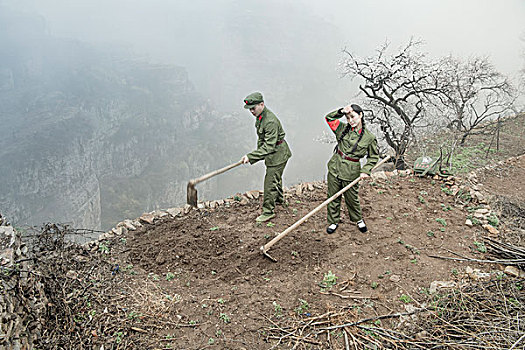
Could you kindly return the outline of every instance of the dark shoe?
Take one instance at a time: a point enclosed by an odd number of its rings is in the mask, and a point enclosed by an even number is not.
[[[364,233],[368,231],[366,224],[365,224],[364,220],[361,220],[357,222],[358,229],[362,232]]]
[[[331,224],[327,227],[326,232],[329,234],[331,234],[335,232],[338,227],[338,224]]]

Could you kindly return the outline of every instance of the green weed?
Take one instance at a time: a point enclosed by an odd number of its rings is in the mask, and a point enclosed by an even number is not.
[[[436,218],[435,221],[446,227],[447,225],[446,221],[444,219],[440,218]]]
[[[322,291],[325,291],[335,285],[337,282],[338,277],[330,271],[327,272],[329,273],[325,273],[323,279],[323,280],[320,284]]]
[[[404,303],[408,303],[407,304],[412,302],[412,300],[408,295],[402,294],[399,299],[401,301]]]

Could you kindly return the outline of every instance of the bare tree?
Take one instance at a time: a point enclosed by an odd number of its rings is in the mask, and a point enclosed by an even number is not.
[[[451,117],[448,127],[461,133],[460,145],[464,144],[468,136],[478,133],[476,129],[480,127],[482,123],[500,116],[511,109],[516,97],[512,85],[507,78],[498,72],[486,57],[478,57],[470,58],[465,62],[452,57],[447,57],[441,60],[442,71],[440,76],[442,88],[439,93],[440,101],[446,108],[444,112],[451,111]]]
[[[428,102],[431,96],[436,96],[442,89],[440,77],[441,69],[438,62],[427,62],[423,53],[419,49],[420,43],[412,40],[392,56],[387,56],[388,43],[378,49],[376,55],[363,59],[355,56],[347,50],[343,50],[342,72],[344,77],[357,78],[361,80],[359,88],[366,98],[370,108],[373,112],[371,122],[379,124],[388,145],[393,148],[396,154],[396,168],[401,169],[405,167],[404,155],[414,135],[414,129],[420,125],[428,114],[428,108],[433,106]]]

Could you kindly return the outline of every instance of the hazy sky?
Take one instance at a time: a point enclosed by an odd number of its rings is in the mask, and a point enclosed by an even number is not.
[[[282,44],[284,50],[290,50],[290,42],[277,35],[250,37],[250,24],[246,19],[258,18],[254,26],[265,26],[273,20],[281,22],[280,33],[299,37],[303,32],[317,31],[321,35],[310,43],[312,48],[319,47],[325,60],[316,61],[316,65],[327,65],[320,70],[334,73],[327,80],[339,79],[336,66],[340,49],[345,47],[362,56],[368,56],[387,39],[396,47],[405,43],[412,37],[424,39],[426,49],[433,56],[442,56],[450,53],[465,57],[472,55],[488,55],[502,73],[513,76],[524,66],[523,50],[524,42],[519,38],[525,36],[525,0],[519,0],[395,0],[369,0],[365,1],[337,0],[317,1],[187,0],[0,0],[11,7],[41,14],[47,21],[50,33],[57,36],[77,38],[84,41],[128,45],[138,54],[154,61],[167,62],[185,66],[199,87],[205,88],[203,81],[214,69],[204,56],[233,55],[231,46],[222,44],[224,35],[241,36],[262,44]],[[307,61],[312,59],[312,50],[296,59]],[[308,28],[317,20],[318,28]]]

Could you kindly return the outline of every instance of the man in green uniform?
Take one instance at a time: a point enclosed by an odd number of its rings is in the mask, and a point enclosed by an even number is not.
[[[376,137],[365,127],[364,112],[359,105],[351,104],[332,112],[324,117],[336,137],[337,143],[335,151],[328,164],[328,174],[327,178],[328,188],[328,197],[330,197],[359,177],[364,178],[369,177],[371,170],[378,161],[379,157]],[[367,232],[367,227],[362,217],[358,194],[358,182],[343,194],[351,221],[356,223],[361,232]],[[340,219],[340,210],[341,196],[328,204],[327,209],[327,218],[328,224],[327,233],[331,234],[337,229]],[[367,163],[361,168],[360,159],[367,156]],[[341,123],[339,119],[345,116],[348,123]]]
[[[258,92],[254,92],[244,99],[244,108],[249,110],[256,119],[255,126],[258,138],[257,145],[257,149],[245,155],[241,160],[245,163],[253,164],[264,159],[266,167],[266,172],[264,180],[264,193],[262,214],[256,218],[256,222],[264,222],[269,220],[275,216],[275,202],[284,203],[284,198],[282,184],[282,175],[287,162],[291,156],[291,152],[285,139],[285,133],[278,118],[265,106],[262,94]]]

